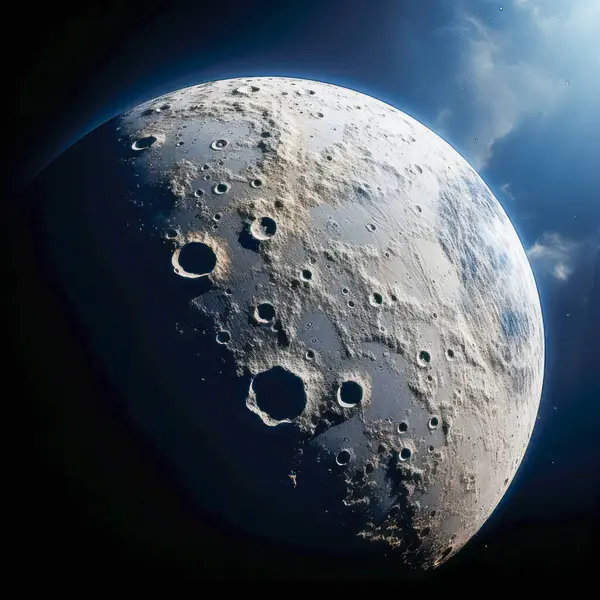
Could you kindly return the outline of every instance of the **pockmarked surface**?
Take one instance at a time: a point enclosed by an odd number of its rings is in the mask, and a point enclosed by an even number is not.
[[[408,115],[365,94],[322,83],[285,77],[223,80],[183,89],[143,104],[103,126],[102,139],[114,149],[100,157],[92,133],[70,153],[94,175],[81,195],[82,216],[95,259],[127,308],[146,361],[151,361],[155,388],[166,388],[160,400],[146,401],[106,350],[98,350],[124,391],[126,410],[196,503],[238,527],[288,543],[339,551],[397,551],[409,566],[434,567],[455,553],[476,533],[497,505],[521,462],[533,429],[542,387],[544,355],[543,323],[536,285],[521,242],[501,206],[473,168],[447,143]],[[75,279],[67,266],[72,254],[56,255],[64,281]],[[94,329],[97,319],[88,301],[82,318]],[[48,219],[48,240],[59,234]],[[120,172],[118,186],[110,173]]]

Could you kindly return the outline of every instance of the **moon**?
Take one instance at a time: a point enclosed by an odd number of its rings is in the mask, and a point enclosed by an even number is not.
[[[221,80],[183,89],[139,105],[84,138],[42,176],[41,196],[58,198],[60,177],[78,181],[67,198],[42,210],[44,250],[100,361],[119,392],[120,409],[164,462],[195,505],[254,535],[325,552],[395,552],[408,567],[434,568],[458,552],[481,527],[502,498],[527,449],[539,405],[544,369],[543,322],[535,280],[518,235],[496,198],[478,174],[448,143],[410,116],[370,96],[330,84],[282,77]]]

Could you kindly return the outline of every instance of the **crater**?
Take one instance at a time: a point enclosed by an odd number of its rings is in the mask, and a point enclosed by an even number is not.
[[[152,146],[158,139],[154,136],[150,135],[139,139],[133,142],[131,148],[135,151],[140,151],[148,148]]]
[[[345,449],[344,449],[340,451],[336,457],[336,462],[339,466],[343,466],[348,464],[349,463],[351,458],[351,454],[349,450]]]
[[[421,350],[418,356],[418,360],[421,365],[424,366],[429,364],[431,360],[431,356],[429,352],[424,350]]]
[[[354,381],[344,381],[338,389],[337,396],[338,404],[344,408],[352,408],[358,405],[362,401],[363,395],[363,389],[361,385]]]
[[[212,142],[210,146],[212,150],[221,150],[225,148],[227,146],[229,142],[225,139],[217,139]]]
[[[279,421],[287,419],[294,419],[302,413],[306,404],[306,395],[303,380],[288,370],[280,366],[276,366],[255,376],[251,383],[251,390],[254,394],[258,408],[272,418]]]
[[[269,303],[261,303],[255,307],[253,315],[254,319],[257,323],[264,324],[269,324],[273,322],[275,318],[276,312],[274,306]]]
[[[219,183],[214,185],[212,190],[214,194],[219,195],[223,195],[227,193],[229,191],[230,187],[227,183]]]
[[[204,276],[209,274],[215,269],[217,258],[215,252],[206,244],[198,242],[189,242],[181,248],[178,260],[180,266],[188,273]]]
[[[217,333],[216,339],[217,343],[222,344],[222,345],[226,344],[231,340],[231,336],[229,332],[225,331],[221,331]]]
[[[273,237],[275,235],[277,228],[276,221],[269,217],[262,217],[253,221],[250,230],[253,237],[258,240],[266,240]]]
[[[381,294],[377,292],[375,292],[370,296],[370,301],[371,305],[376,306],[381,306],[383,302],[383,298]]]
[[[407,461],[411,456],[411,451],[408,447],[404,447],[401,451],[399,457],[401,461]]]
[[[451,554],[453,549],[452,546],[448,546],[442,553],[438,558],[435,563],[436,567],[438,565],[446,559]]]

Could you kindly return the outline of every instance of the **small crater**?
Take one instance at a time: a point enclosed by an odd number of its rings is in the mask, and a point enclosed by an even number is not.
[[[273,237],[275,235],[277,227],[275,220],[269,217],[264,217],[254,220],[251,226],[250,231],[253,237],[258,240],[266,240]]]
[[[315,354],[314,350],[310,349],[308,349],[305,355],[306,359],[309,360],[314,360],[315,356]]]
[[[214,220],[217,221],[221,220],[222,216],[221,213],[215,213],[215,215],[213,217]]]
[[[217,139],[212,142],[210,146],[212,150],[221,150],[225,148],[227,146],[229,142],[225,139]]]
[[[453,549],[452,546],[448,546],[442,553],[439,557],[436,562],[436,564],[438,564],[445,560],[451,554]]]
[[[184,142],[182,141],[180,141],[176,143],[176,147],[180,147],[184,145]]]
[[[370,301],[371,305],[375,306],[379,306],[382,305],[383,301],[383,297],[380,293],[376,292],[375,292],[370,296]]]
[[[210,174],[205,174],[207,175],[204,175],[203,179],[208,181],[208,180],[212,179],[211,178]]]
[[[431,360],[431,356],[429,352],[423,350],[419,352],[418,358],[419,362],[421,365],[425,365],[429,364]]]
[[[276,312],[274,307],[269,303],[261,303],[255,307],[254,312],[254,318],[256,322],[263,324],[269,324],[273,322],[275,318]]]
[[[339,466],[343,466],[348,464],[350,462],[351,458],[351,454],[349,450],[345,449],[342,449],[338,454],[336,458],[336,462]]]
[[[333,157],[331,155],[327,155],[326,158],[326,160],[331,161],[333,160]]]
[[[168,104],[164,104],[160,106],[160,110],[162,111],[170,109],[170,105]]]
[[[365,472],[368,474],[372,473],[374,470],[374,466],[371,462],[367,462],[365,466]]]
[[[429,445],[428,447],[428,451],[431,452],[435,451],[434,450],[434,446],[433,445]]]
[[[225,194],[229,191],[230,187],[227,183],[218,183],[213,186],[212,190],[214,194],[219,195],[223,195]]]
[[[343,295],[347,295],[349,292],[348,288],[344,288],[346,287],[342,288],[342,293]]]
[[[355,306],[355,302],[351,300],[350,299],[347,303],[347,306],[350,308],[354,308]]]
[[[196,197],[200,197],[204,195],[204,191],[202,189],[198,189],[194,192],[194,196]]]
[[[434,416],[430,418],[428,422],[428,426],[430,430],[436,430],[439,424],[439,421],[437,417]]]
[[[433,518],[435,517],[437,513],[436,514],[436,510],[432,510],[429,516],[431,517],[429,518]]]
[[[152,136],[147,136],[139,139],[134,142],[131,147],[135,151],[140,151],[146,149],[150,147],[157,141],[157,137],[150,135]]]
[[[228,343],[231,339],[229,332],[225,331],[221,331],[217,334],[216,339],[217,343],[221,344],[223,345]]]
[[[250,182],[251,187],[256,188],[260,188],[263,184],[262,180],[257,178]]]
[[[418,213],[421,213],[422,212],[422,208],[418,205],[416,205],[415,208]]]
[[[210,169],[210,165],[206,164],[205,163],[202,167],[202,170],[205,171]]]
[[[303,269],[301,275],[302,280],[306,281],[310,281],[312,278],[312,272],[308,269]]]
[[[411,451],[409,448],[405,447],[401,449],[400,456],[400,460],[405,461],[407,461],[411,456]]]
[[[408,423],[409,422],[403,421],[398,424],[398,428],[397,428],[399,433],[405,433],[408,429],[409,426]]]
[[[361,385],[354,381],[344,381],[338,389],[337,396],[338,404],[344,408],[352,408],[358,405],[362,401],[363,395],[363,389]]]
[[[166,236],[168,239],[172,239],[176,237],[177,237],[178,233],[175,229],[168,229],[166,232]]]
[[[430,534],[431,530],[430,527],[426,527],[422,529],[420,533],[421,537],[426,537]]]
[[[375,224],[372,223],[368,223],[366,226],[367,230],[371,232],[373,232],[377,229],[376,228]]]
[[[306,404],[306,396],[304,384],[301,378],[281,366],[275,366],[267,371],[260,373],[252,380],[251,388],[255,395],[257,406],[275,420],[293,419],[302,413]]]
[[[189,242],[181,248],[178,261],[181,267],[188,273],[199,275],[207,275],[211,273],[216,265],[217,258],[213,250],[206,244],[198,242]]]
[[[455,355],[454,350],[450,349],[448,349],[447,352],[447,357],[450,359],[454,359],[455,357]]]

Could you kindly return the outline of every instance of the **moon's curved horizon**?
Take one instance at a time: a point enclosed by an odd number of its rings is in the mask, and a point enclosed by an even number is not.
[[[43,228],[49,260],[72,301],[105,368],[121,392],[124,411],[161,455],[199,506],[250,532],[293,544],[339,551],[396,550],[410,566],[433,568],[457,552],[481,527],[502,498],[527,449],[539,405],[544,371],[543,319],[536,285],[525,251],[507,215],[476,171],[443,139],[410,116],[370,96],[330,84],[282,77],[255,77],[216,81],[178,90],[139,105],[87,135],[46,171],[44,185],[51,190],[52,173],[76,173],[82,182],[75,197],[44,211]]]

